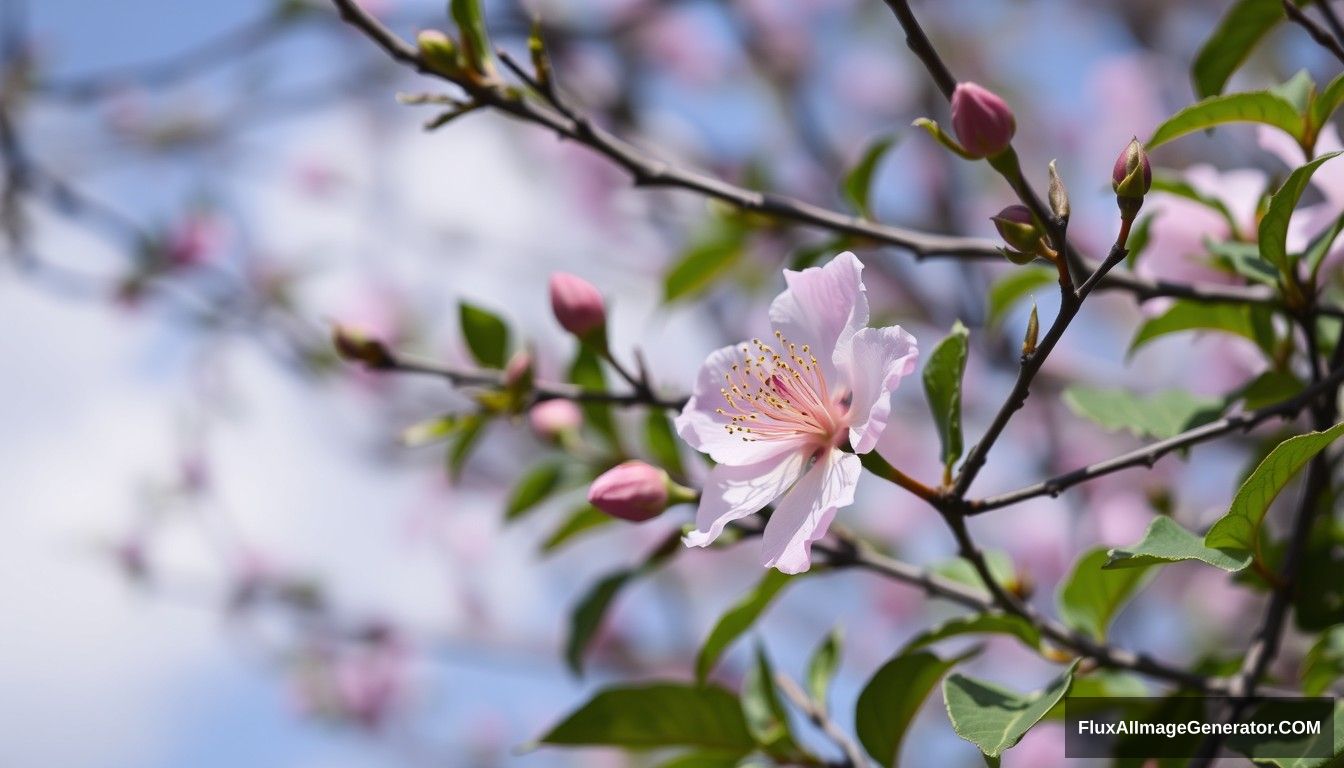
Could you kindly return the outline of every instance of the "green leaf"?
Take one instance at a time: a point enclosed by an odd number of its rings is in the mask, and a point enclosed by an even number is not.
[[[460,420],[457,433],[449,449],[447,460],[450,478],[455,480],[459,477],[471,453],[483,435],[483,430],[488,419],[480,414],[474,413],[465,415]]]
[[[1259,240],[1262,256],[1275,265],[1285,277],[1293,275],[1293,263],[1290,259],[1286,244],[1289,222],[1301,196],[1308,184],[1313,173],[1324,163],[1338,156],[1341,152],[1332,152],[1320,156],[1293,171],[1278,190],[1270,198],[1268,207],[1259,224]]]
[[[1254,737],[1235,735],[1228,739],[1229,747],[1250,757],[1255,764],[1273,765],[1279,768],[1336,768],[1341,764],[1340,757],[1344,755],[1344,702],[1336,702],[1333,711],[1333,729],[1322,728],[1320,734],[1309,737],[1302,736]],[[1270,699],[1261,704],[1253,716],[1260,722],[1274,722],[1300,715],[1300,710],[1286,708],[1284,704]],[[1330,745],[1324,751],[1333,757],[1284,757],[1278,756],[1288,752],[1300,754],[1316,752],[1316,746]]]
[[[945,661],[928,651],[900,652],[889,660],[871,677],[859,695],[855,712],[855,725],[858,739],[868,754],[882,766],[894,766],[904,735],[931,690],[950,669],[971,655],[965,654]]]
[[[933,139],[950,151],[964,159],[971,160],[979,159],[972,156],[953,138],[949,135],[934,121],[927,118],[919,118],[912,122],[912,126],[921,128],[928,132]]]
[[[1250,564],[1250,557],[1234,557],[1223,551],[1205,546],[1203,538],[1185,529],[1169,517],[1159,516],[1151,522],[1140,542],[1128,548],[1109,549],[1107,562],[1101,567],[1108,570],[1138,568],[1181,561],[1196,560],[1230,572],[1242,570]]]
[[[691,747],[739,757],[750,752],[756,747],[736,696],[719,687],[710,685],[695,686],[672,682],[614,687],[601,691],[538,740],[540,744],[571,746],[610,746],[633,750],[645,750],[669,747]]]
[[[1236,0],[1230,6],[1196,56],[1192,66],[1192,78],[1196,95],[1200,98],[1220,94],[1233,73],[1244,63],[1252,50],[1276,24],[1286,18],[1280,0]]]
[[[1047,687],[1039,691],[1024,694],[958,674],[951,674],[942,685],[948,713],[954,729],[959,736],[973,743],[988,757],[997,758],[1014,745],[1062,699],[1069,689],[1078,664],[1076,660]]]
[[[673,431],[672,424],[666,413],[659,409],[649,409],[645,419],[645,436],[649,451],[656,464],[666,470],[675,478],[684,477],[685,473],[679,450],[679,441]]]
[[[1041,642],[1040,630],[1019,616],[995,612],[955,617],[914,637],[904,646],[907,652],[921,649],[947,638],[971,634],[1000,634],[1013,636],[1022,641],[1028,648],[1039,649]]]
[[[1338,75],[1320,91],[1313,102],[1311,111],[1312,125],[1318,130],[1330,120],[1334,113],[1344,102],[1344,75]]]
[[[459,306],[459,316],[461,329],[473,358],[481,365],[489,368],[502,369],[505,365],[509,340],[509,330],[504,321],[494,313],[469,303],[463,301]]]
[[[1221,331],[1243,336],[1264,348],[1273,343],[1272,328],[1268,323],[1268,318],[1256,308],[1230,304],[1203,304],[1198,302],[1177,300],[1163,314],[1149,319],[1140,327],[1130,345],[1130,355],[1149,342],[1162,336],[1185,331]]]
[[[942,577],[976,589],[987,597],[989,596],[981,579],[971,564],[962,558],[956,558],[934,565],[932,569],[934,573]],[[985,550],[984,555],[992,575],[999,584],[1010,585],[1016,581],[1016,570],[1012,561],[1008,554],[1000,550]]]
[[[1092,421],[1108,431],[1128,430],[1137,437],[1149,436],[1164,439],[1217,418],[1223,407],[1223,402],[1217,399],[1201,398],[1180,390],[1169,390],[1145,396],[1117,389],[1105,389],[1070,385],[1063,394],[1063,401],[1074,414]]]
[[[613,522],[614,518],[588,504],[584,504],[570,513],[568,517],[545,539],[541,547],[542,553],[551,553],[574,538],[586,532]]]
[[[1153,222],[1157,219],[1159,213],[1150,213],[1139,217],[1132,230],[1127,242],[1126,267],[1132,271],[1137,264],[1138,260],[1143,254],[1151,240]]]
[[[606,389],[606,379],[601,362],[597,355],[587,344],[579,346],[567,376],[570,382],[584,389],[597,391]],[[582,402],[579,406],[583,412],[585,423],[605,439],[609,445],[620,448],[620,435],[617,431],[610,404],[595,402]]]
[[[923,373],[924,389],[941,439],[943,463],[949,470],[961,456],[963,449],[961,423],[961,390],[968,350],[968,329],[959,321],[954,324],[950,334],[931,352]]]
[[[1314,284],[1320,267],[1334,242],[1344,229],[1344,214],[1341,214],[1325,229],[1314,237],[1302,257],[1307,264],[1311,275],[1311,280]]]
[[[546,462],[535,467],[521,478],[514,488],[506,505],[505,512],[506,522],[515,520],[551,496],[561,485],[564,475],[564,465],[558,462]]]
[[[1205,246],[1213,257],[1214,265],[1243,277],[1249,281],[1276,287],[1279,282],[1279,271],[1275,265],[1261,257],[1258,244],[1233,241],[1219,243],[1206,241]]]
[[[403,430],[400,436],[400,442],[407,447],[419,447],[444,441],[452,437],[463,425],[469,419],[459,414],[446,414],[417,423]]]
[[[696,660],[696,678],[703,683],[728,647],[752,626],[789,582],[791,576],[770,568],[751,591],[730,608],[718,621],[702,645]]]
[[[571,613],[565,656],[567,664],[574,675],[583,674],[583,656],[617,595],[628,583],[640,573],[639,568],[625,568],[612,573],[596,582],[574,607]]]
[[[1318,696],[1324,694],[1339,678],[1344,677],[1344,625],[1337,625],[1321,635],[1308,652],[1304,660],[1301,671],[1303,691],[1306,696]]]
[[[742,768],[739,757],[734,755],[726,755],[703,752],[693,752],[674,757],[666,762],[659,764],[658,768]]]
[[[459,29],[462,44],[468,59],[476,72],[485,73],[491,71],[489,56],[490,47],[485,27],[480,0],[451,0],[450,7],[452,16]]]
[[[876,140],[867,148],[859,161],[845,177],[842,186],[842,191],[846,198],[863,217],[872,217],[869,204],[872,181],[877,167],[882,159],[894,144],[895,138],[888,136]]]
[[[664,280],[664,301],[669,302],[690,297],[701,292],[738,262],[745,252],[746,240],[745,233],[741,226],[733,223],[721,223],[714,228],[707,237],[689,248],[667,274]]]
[[[1309,72],[1304,69],[1299,71],[1286,82],[1270,88],[1269,91],[1293,105],[1301,113],[1306,113],[1315,96],[1316,85]]]
[[[755,650],[754,662],[748,669],[743,681],[742,696],[742,707],[749,730],[760,745],[769,753],[776,756],[796,756],[800,752],[792,736],[789,718],[776,687],[774,671],[763,647],[758,643]]]
[[[1304,130],[1303,119],[1289,102],[1267,90],[1209,97],[1179,111],[1159,126],[1146,144],[1150,150],[1187,134],[1229,123],[1242,122],[1259,123],[1282,129],[1295,139],[1300,139]]]
[[[1047,720],[1064,720],[1066,706],[1075,716],[1087,713],[1103,711],[1109,707],[1107,703],[1083,705],[1081,699],[1145,698],[1150,695],[1150,690],[1141,677],[1131,673],[1102,669],[1080,676],[1076,676],[1068,693],[1067,702],[1062,700],[1045,716]]]
[[[1036,290],[1057,283],[1059,273],[1054,268],[1046,267],[1029,266],[1011,270],[993,284],[988,291],[988,305],[987,324],[994,325],[1016,303]]]
[[[813,652],[808,664],[806,680],[809,695],[825,712],[828,708],[829,688],[841,660],[842,630],[837,626],[826,637]]]
[[[1100,642],[1104,640],[1110,622],[1123,606],[1151,575],[1149,569],[1122,569],[1102,570],[1108,559],[1108,548],[1101,547],[1090,550],[1081,557],[1061,586],[1057,598],[1061,621],[1070,627],[1087,633]]]
[[[1281,371],[1267,370],[1237,391],[1236,396],[1242,400],[1245,408],[1254,409],[1281,402],[1297,395],[1304,389],[1304,384],[1292,373]]]
[[[1205,537],[1205,546],[1232,551],[1233,556],[1245,556],[1260,552],[1260,533],[1261,525],[1273,501],[1292,478],[1313,458],[1344,433],[1344,422],[1324,431],[1307,433],[1290,438],[1278,444],[1255,469],[1238,490],[1227,513],[1214,524]]]
[[[1161,192],[1182,198],[1202,205],[1219,214],[1229,226],[1229,231],[1235,233],[1239,231],[1240,224],[1232,212],[1220,198],[1205,194],[1180,176],[1155,170],[1153,174],[1151,190],[1155,192]]]

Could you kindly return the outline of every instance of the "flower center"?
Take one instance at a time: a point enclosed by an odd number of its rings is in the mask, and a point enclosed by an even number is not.
[[[776,331],[775,335],[782,352],[758,339],[751,342],[757,350],[753,353],[749,345],[742,346],[743,360],[725,374],[725,385],[721,390],[728,407],[716,411],[732,420],[724,426],[730,434],[740,434],[744,441],[791,439],[806,437],[818,447],[835,445],[843,439],[848,426],[848,405],[846,393],[829,387],[822,369],[808,345],[796,346]]]

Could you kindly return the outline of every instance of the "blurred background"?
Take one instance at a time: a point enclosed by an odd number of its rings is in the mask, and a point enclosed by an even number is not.
[[[468,364],[456,317],[462,298],[501,314],[535,354],[540,375],[561,377],[574,344],[551,320],[545,286],[552,271],[571,271],[599,285],[612,309],[612,346],[620,356],[641,348],[662,391],[682,395],[707,351],[761,332],[784,265],[842,246],[815,232],[749,223],[684,192],[633,189],[619,169],[540,130],[483,110],[425,132],[433,111],[394,98],[438,87],[394,65],[318,0],[4,2],[0,147],[4,155],[4,257],[0,282],[0,508],[5,516],[0,603],[8,630],[0,655],[0,763],[78,768],[626,765],[619,754],[519,749],[606,680],[690,676],[696,647],[719,614],[760,578],[755,546],[689,552],[622,592],[577,677],[562,659],[571,606],[598,577],[632,564],[687,519],[683,511],[642,525],[605,525],[548,548],[584,494],[579,483],[509,523],[501,511],[524,468],[561,455],[526,419],[493,424],[456,479],[448,477],[442,448],[403,445],[403,429],[470,404],[441,381],[377,377],[336,361],[327,342],[332,323],[345,323],[428,359]],[[531,16],[539,16],[563,89],[603,124],[666,159],[831,207],[844,207],[838,182],[876,139],[897,142],[877,167],[870,208],[884,222],[984,237],[1011,194],[986,168],[952,159],[909,122],[947,113],[882,2],[856,0],[488,0],[485,15],[497,45],[522,51]],[[1016,110],[1023,163],[1039,185],[1055,157],[1074,196],[1073,234],[1097,253],[1115,234],[1108,172],[1119,148],[1192,99],[1188,64],[1222,10],[1222,2],[970,0],[915,5],[955,72],[999,91]],[[1081,318],[975,490],[1004,491],[1136,444],[1075,417],[1058,400],[1062,379],[1220,396],[1263,367],[1249,341],[1221,338],[1160,340],[1126,360],[1127,337],[1147,309],[1108,293]],[[1194,527],[1220,513],[1247,454],[1234,442],[975,520],[977,536],[1008,555],[1045,605],[1079,550],[1136,541],[1158,506]],[[987,323],[985,289],[1005,265],[919,263],[895,250],[860,247],[876,318],[901,322],[929,348],[958,317],[973,328],[966,423],[978,435],[1009,385],[1027,305]],[[907,637],[953,611],[908,588],[851,572],[804,579],[773,608],[757,633],[781,671],[798,677],[811,650],[836,625],[847,639],[834,706],[846,713],[864,680]],[[1248,596],[1208,569],[1171,567],[1119,618],[1115,640],[1181,664],[1242,646]],[[1260,193],[1287,168],[1249,126],[1165,147],[1155,158],[1251,221]],[[917,564],[947,561],[954,547],[936,514],[896,489],[869,481],[843,519]],[[1178,200],[1161,201],[1140,272],[1221,279],[1191,256],[1228,225]],[[916,477],[937,477],[936,439],[917,385],[902,389],[882,453]],[[1232,83],[1263,88],[1307,67],[1323,83],[1332,70],[1298,29],[1278,29]],[[980,763],[932,701],[904,750],[948,765]],[[1051,668],[1005,641],[976,662],[977,674],[1025,688],[1041,685]],[[365,7],[403,35],[449,25],[441,1],[364,0]],[[1046,722],[1005,758],[1005,766],[1058,765],[1061,726]],[[688,257],[711,252],[713,268],[688,285],[667,279]],[[717,673],[725,681],[739,677],[752,643],[740,643]],[[1341,196],[1328,175],[1307,202],[1339,208]],[[1038,296],[1043,317],[1053,314],[1053,292]]]

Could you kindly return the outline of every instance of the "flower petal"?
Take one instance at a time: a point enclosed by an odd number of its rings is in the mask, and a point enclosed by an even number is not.
[[[709,454],[716,463],[738,466],[753,464],[784,453],[801,451],[802,440],[744,440],[742,433],[729,433],[730,417],[717,411],[729,407],[722,393],[726,376],[734,365],[743,361],[745,343],[716,350],[708,357],[699,372],[692,396],[675,422],[678,435],[696,450]]]
[[[884,328],[864,328],[854,335],[850,349],[850,358],[843,366],[847,368],[852,388],[849,438],[855,453],[867,453],[874,448],[887,423],[891,408],[891,395],[901,379],[915,370],[919,354],[916,341],[913,336],[897,325]]]
[[[770,305],[770,318],[774,327],[798,345],[808,344],[823,366],[823,371],[829,378],[834,372],[833,360],[840,349],[847,349],[853,335],[868,323],[869,313],[866,291],[861,278],[863,266],[851,252],[843,252],[821,267],[813,267],[800,271],[784,270],[787,287]]]
[[[743,466],[717,465],[710,472],[704,487],[696,517],[697,530],[689,532],[682,540],[689,546],[706,546],[717,538],[728,523],[755,513],[786,492],[804,472],[806,456],[801,451],[770,458],[758,463]]]
[[[861,466],[858,455],[832,449],[830,453],[818,460],[776,506],[764,532],[762,544],[763,564],[786,573],[799,573],[810,568],[810,553],[812,542],[824,535],[837,509],[852,504]]]

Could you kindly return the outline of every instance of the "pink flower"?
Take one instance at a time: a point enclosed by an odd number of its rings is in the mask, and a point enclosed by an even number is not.
[[[999,96],[977,84],[965,81],[956,86],[951,101],[951,118],[954,131],[963,148],[973,157],[993,157],[1007,149],[1015,133],[1015,118],[1011,110]]]
[[[579,337],[583,337],[601,329],[606,322],[604,301],[599,291],[590,283],[574,275],[566,273],[556,273],[551,277],[549,285],[550,298],[554,314],[559,324],[572,334]]]
[[[642,522],[658,516],[667,508],[669,500],[669,478],[666,472],[641,461],[631,460],[618,465],[599,476],[591,484],[588,496],[589,502],[598,509],[612,516],[632,522]]]
[[[846,251],[823,267],[784,272],[788,288],[775,299],[769,311],[777,340],[770,345],[758,339],[714,351],[700,368],[693,395],[676,421],[679,436],[717,462],[707,479],[697,515],[697,529],[684,538],[689,546],[707,546],[732,522],[778,501],[763,536],[763,564],[791,574],[809,569],[811,544],[824,534],[837,509],[852,504],[860,470],[858,454],[872,451],[887,424],[892,394],[901,379],[915,369],[918,355],[915,339],[900,327],[867,328],[869,311],[858,259]]]

